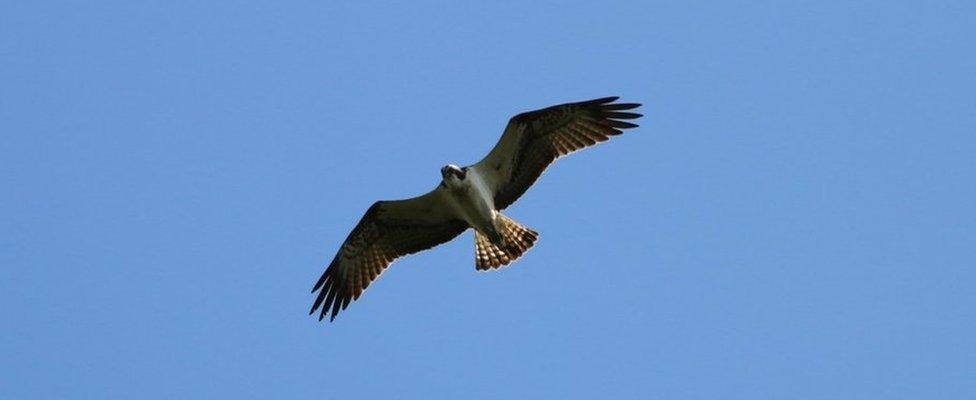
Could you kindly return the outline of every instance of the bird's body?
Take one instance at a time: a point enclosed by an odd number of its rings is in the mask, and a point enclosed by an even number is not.
[[[451,240],[469,228],[475,230],[476,270],[492,270],[508,264],[522,256],[538,239],[539,234],[500,213],[519,198],[555,159],[620,134],[621,130],[638,126],[621,120],[639,118],[640,114],[622,111],[639,107],[634,103],[612,103],[618,98],[609,97],[582,102],[564,104],[517,115],[511,119],[502,136],[488,155],[478,163],[461,168],[454,165],[447,165],[441,169],[442,180],[433,190],[424,195],[405,200],[379,201],[373,204],[350,234],[331,263],[312,290],[319,292],[311,310],[312,314],[321,308],[320,319],[330,312],[332,319],[362,294],[366,287],[398,257],[427,249]]]
[[[444,186],[439,187],[439,192],[443,193],[444,201],[453,213],[454,217],[465,221],[470,226],[484,235],[491,237],[499,237],[496,221],[496,211],[489,187],[481,173],[476,169],[468,169],[465,175],[465,179],[461,180],[451,173],[443,177]]]

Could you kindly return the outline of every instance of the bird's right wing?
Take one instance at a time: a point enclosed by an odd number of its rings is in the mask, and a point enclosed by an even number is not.
[[[337,314],[360,296],[369,284],[376,278],[397,258],[431,248],[451,240],[469,227],[465,222],[454,218],[446,212],[447,206],[442,203],[443,193],[438,188],[426,194],[412,199],[392,201],[378,201],[371,206],[344,242],[333,260],[311,291],[319,292],[309,314],[313,314],[321,308],[319,320],[330,314],[330,320],[334,320]]]

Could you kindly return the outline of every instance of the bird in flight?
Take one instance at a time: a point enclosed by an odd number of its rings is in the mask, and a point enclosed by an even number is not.
[[[638,103],[614,103],[619,97],[608,97],[587,101],[558,105],[517,115],[511,118],[497,144],[481,161],[463,168],[452,164],[440,168],[442,179],[436,188],[421,196],[403,200],[377,201],[369,208],[341,246],[333,260],[314,286],[312,293],[318,292],[309,314],[319,313],[319,321],[329,314],[331,321],[352,302],[358,299],[370,283],[374,280],[397,258],[422,251],[450,241],[469,228],[475,231],[475,267],[481,271],[496,269],[517,260],[538,240],[538,233],[500,213],[517,200],[557,158],[604,141],[638,125],[623,120],[638,119],[642,114],[625,111],[640,107]]]

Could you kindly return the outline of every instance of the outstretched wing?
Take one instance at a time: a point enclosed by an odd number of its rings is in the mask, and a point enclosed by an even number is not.
[[[431,248],[451,240],[469,227],[465,222],[454,218],[445,212],[447,206],[441,203],[442,194],[438,188],[424,195],[407,200],[389,201],[378,201],[371,206],[342,245],[334,259],[311,291],[319,293],[310,311],[311,315],[321,308],[319,321],[328,313],[332,314],[329,320],[334,320],[337,314],[360,296],[370,283],[375,279],[397,258]]]
[[[494,194],[495,208],[502,210],[515,202],[538,178],[547,167],[558,158],[583,148],[608,140],[610,136],[622,134],[621,129],[633,128],[639,125],[620,120],[640,118],[641,114],[623,111],[640,107],[638,103],[613,103],[619,97],[608,97],[588,101],[564,104],[517,115],[510,120],[500,140],[486,157],[472,166],[486,179]]]

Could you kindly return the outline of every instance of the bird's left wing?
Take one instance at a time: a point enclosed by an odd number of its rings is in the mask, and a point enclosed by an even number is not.
[[[393,201],[378,201],[371,206],[342,245],[334,259],[313,288],[313,293],[319,291],[311,310],[311,315],[321,308],[319,320],[330,314],[330,320],[334,320],[337,314],[360,296],[369,284],[377,277],[397,258],[431,248],[451,240],[467,229],[468,225],[446,213],[447,206],[442,203],[443,193],[438,188],[426,194],[412,199]]]
[[[485,178],[493,192],[495,207],[501,210],[512,204],[531,186],[551,163],[560,157],[607,140],[611,137],[622,133],[622,129],[633,128],[638,125],[623,120],[640,118],[641,114],[624,111],[640,107],[638,103],[614,103],[619,97],[607,97],[581,102],[563,104],[517,115],[510,120],[497,144],[485,158],[472,166]]]

